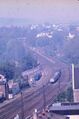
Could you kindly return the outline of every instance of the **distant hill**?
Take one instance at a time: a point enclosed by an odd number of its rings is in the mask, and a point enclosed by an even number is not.
[[[27,25],[32,23],[31,20],[27,19],[15,18],[0,18],[0,26],[27,26]]]

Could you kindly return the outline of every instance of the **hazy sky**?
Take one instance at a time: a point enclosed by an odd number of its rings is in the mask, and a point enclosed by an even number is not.
[[[62,22],[72,22],[79,21],[79,1],[77,0],[0,0],[0,17],[17,18],[23,18],[27,19],[27,18],[34,21],[39,22],[43,21],[44,22],[55,21]]]

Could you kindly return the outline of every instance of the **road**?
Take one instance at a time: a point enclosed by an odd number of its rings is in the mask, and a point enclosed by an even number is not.
[[[62,91],[66,89],[64,88],[67,88],[68,83],[69,79],[69,67],[64,64],[56,59],[52,60],[48,58],[45,58],[47,57],[40,54],[41,53],[36,52],[36,54],[38,57],[39,61],[41,64],[41,70],[43,71],[43,75],[41,80],[40,80],[36,83],[36,87],[33,87],[27,91],[24,91],[22,95],[23,95],[23,101],[24,107],[23,105],[24,113],[24,117],[26,117],[32,114],[35,108],[37,108],[40,112],[44,107],[44,102],[43,98],[44,100],[43,93],[43,87],[44,85],[45,95],[45,105],[48,105],[52,103],[56,95],[58,94],[59,90],[59,83],[57,83],[54,85],[48,83],[49,79],[52,77],[56,70],[60,68],[61,70],[62,68],[62,73],[61,80],[60,84],[62,84],[62,86],[60,86],[60,90]],[[1,107],[0,108],[0,119],[13,119],[16,114],[18,113],[20,116],[21,118],[21,108],[22,110],[21,98],[20,93],[14,100],[9,103]],[[34,52],[35,54],[35,51]]]

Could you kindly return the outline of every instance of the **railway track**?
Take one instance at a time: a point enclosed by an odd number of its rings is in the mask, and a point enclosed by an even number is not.
[[[49,59],[46,59],[45,61],[45,57],[40,56],[38,57],[42,57],[39,61],[41,62],[42,61],[43,68],[47,67],[45,68],[49,69],[45,71],[49,73],[46,73],[46,76],[42,78],[44,79],[40,80],[40,86],[41,84],[40,88],[38,84],[37,87],[33,88],[34,89],[29,92],[23,92],[23,100],[24,116],[26,117],[30,115],[32,115],[33,112],[36,107],[40,112],[44,107],[43,92],[43,84],[44,86],[46,100],[46,104],[44,105],[49,105],[51,104],[58,93],[58,83],[54,85],[50,84],[52,85],[49,85],[48,81],[51,77],[52,76],[52,72],[54,72],[56,67],[57,69],[58,67],[59,61],[57,64],[56,62],[58,61],[55,61],[54,65],[52,61],[51,63]],[[21,109],[22,108],[21,101],[21,97],[19,93],[19,96],[14,100],[8,104],[7,104],[2,107],[0,107],[0,119],[13,119],[17,113],[20,115],[21,118],[21,112],[22,114]],[[61,81],[63,85],[62,86],[61,90],[65,89],[67,87],[67,83],[69,79],[68,80],[69,76],[68,78],[68,72],[64,71],[66,72],[63,72],[63,76],[61,77]],[[61,64],[63,63],[60,64],[61,66],[62,69],[62,65]],[[67,69],[69,68],[65,66]],[[41,54],[36,54],[39,55]],[[64,80],[63,78],[64,76]]]
[[[36,108],[39,110],[42,110],[44,108],[43,105],[44,102],[43,97],[43,87],[42,87],[37,90],[28,95],[24,96],[26,95],[23,95],[24,109],[24,111],[25,117],[29,115],[29,114],[33,114],[32,113],[35,107]],[[1,110],[0,111],[0,119],[9,119],[7,118],[12,119],[13,119],[15,115],[17,114],[17,113],[21,115],[21,99],[20,98],[16,100],[10,104],[6,106]],[[51,101],[51,104],[58,93],[58,84],[55,84],[55,86],[52,86],[52,84],[48,85],[46,85],[45,88],[46,101],[46,105],[50,104]],[[63,90],[64,86],[64,84],[62,88]],[[16,114],[14,113],[16,112]],[[66,85],[65,86],[66,88]]]

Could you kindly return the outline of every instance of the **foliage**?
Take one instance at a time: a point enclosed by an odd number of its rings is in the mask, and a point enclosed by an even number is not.
[[[22,72],[28,69],[31,69],[32,67],[37,65],[37,59],[35,59],[33,55],[32,55],[28,49],[27,51],[23,45],[24,42],[20,40],[16,39],[10,39],[12,40],[8,40],[7,42],[2,42],[3,44],[3,46],[5,46],[5,50],[1,49],[4,48],[4,47],[0,47],[1,51],[0,49],[1,52],[0,57],[0,73],[4,74],[8,80],[13,79],[18,78],[19,74],[20,76]]]
[[[70,33],[75,36],[72,38],[68,38],[65,43],[64,46],[63,51],[64,55],[64,59],[67,60],[68,60],[68,62],[76,64],[79,64],[79,32],[75,29],[77,28],[71,27],[70,28]]]
[[[66,97],[67,101],[72,102],[73,102],[73,91],[71,87],[69,87],[66,92]]]
[[[4,64],[0,65],[0,74],[3,74],[7,80],[13,79],[15,72],[15,66],[13,64],[6,62]]]
[[[68,60],[69,59],[71,63],[77,64],[78,62],[79,64],[79,52],[78,51],[79,47],[78,43],[79,45],[79,40],[77,39],[73,39],[73,40],[66,43],[65,46],[64,50],[65,56],[65,58],[66,56]]]
[[[73,102],[73,94],[72,87],[69,87],[66,91],[62,92],[58,95],[54,101],[57,102],[55,101],[63,102],[68,101],[69,102]]]

